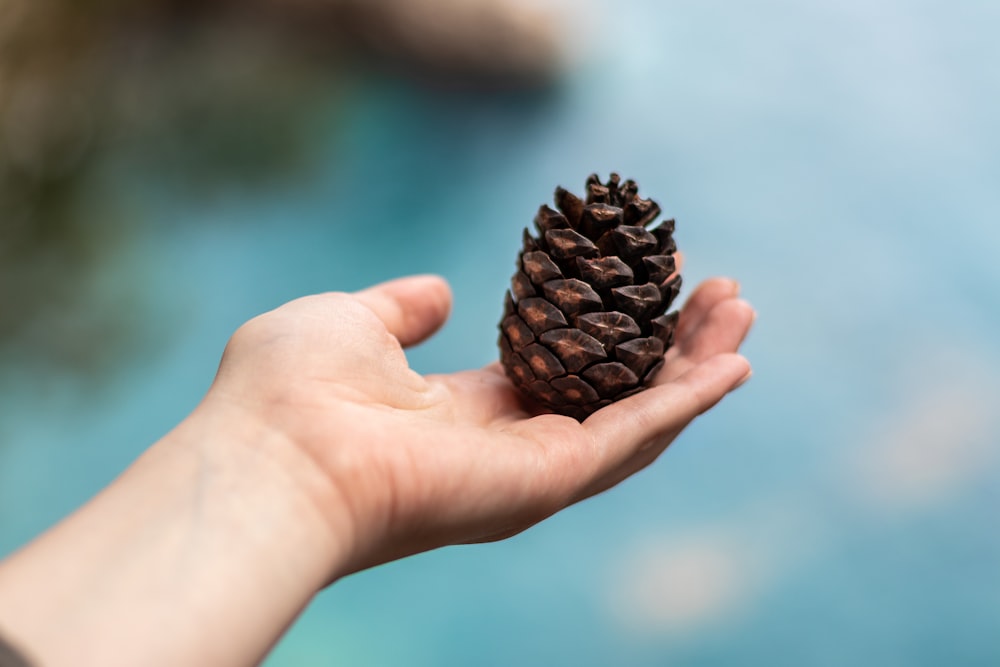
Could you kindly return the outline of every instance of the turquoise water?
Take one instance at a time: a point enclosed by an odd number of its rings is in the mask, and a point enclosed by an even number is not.
[[[613,18],[595,26],[588,57],[554,92],[484,95],[434,90],[375,74],[359,80],[335,122],[317,131],[318,166],[295,183],[188,200],[140,176],[120,175],[149,213],[126,255],[107,268],[109,281],[140,280],[155,342],[148,356],[131,362],[85,403],[79,383],[53,384],[48,394],[4,395],[0,482],[0,553],[8,552],[81,503],[188,412],[206,389],[228,335],[247,318],[306,292],[355,288],[404,273],[431,271],[447,276],[455,288],[455,316],[440,335],[409,355],[420,371],[446,371],[484,364],[495,358],[495,327],[521,230],[557,183],[579,190],[587,173],[615,170],[634,179],[678,221],[677,239],[687,257],[686,286],[717,273],[737,276],[760,317],[745,351],[756,366],[753,381],[685,433],[657,464],[612,492],[586,502],[503,544],[445,549],[353,576],[321,594],[267,663],[278,665],[969,665],[1000,664],[1000,537],[995,518],[1000,498],[1000,264],[1000,68],[1000,5],[986,2],[649,2],[613,3]]]

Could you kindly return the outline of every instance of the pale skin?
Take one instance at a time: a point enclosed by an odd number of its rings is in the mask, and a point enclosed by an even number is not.
[[[750,365],[737,351],[755,318],[734,281],[717,277],[698,286],[683,308],[676,339],[654,387],[600,410],[584,422],[528,411],[498,366],[446,375],[421,376],[410,369],[402,349],[428,338],[445,322],[452,303],[449,288],[439,277],[419,276],[388,282],[355,294],[333,293],[302,298],[251,320],[235,333],[225,351],[215,382],[198,408],[88,504],[0,564],[0,633],[38,665],[213,665],[251,665],[261,660],[317,592],[348,574],[400,557],[448,545],[496,540],[514,535],[569,505],[606,490],[653,462],[689,423],[750,377]]]

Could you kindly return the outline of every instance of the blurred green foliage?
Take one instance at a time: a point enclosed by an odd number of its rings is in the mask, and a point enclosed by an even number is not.
[[[128,260],[129,241],[151,218],[121,184],[115,182],[108,165],[123,165],[186,198],[293,177],[311,161],[310,134],[319,118],[329,119],[338,99],[340,72],[332,53],[301,48],[257,13],[238,11],[221,3],[151,0],[138,5],[117,0],[4,0],[0,18],[0,360],[23,367],[91,374],[123,355],[132,328],[140,321],[142,275],[124,285],[108,285],[106,267]],[[141,273],[141,262],[131,261],[130,266]]]

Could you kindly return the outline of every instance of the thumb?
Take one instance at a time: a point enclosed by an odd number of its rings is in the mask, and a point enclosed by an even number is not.
[[[391,334],[397,338],[404,348],[421,342],[437,331],[446,321],[450,312],[452,300],[451,290],[443,278],[430,275],[421,275],[402,278],[382,283],[355,293],[354,298],[375,313]]]

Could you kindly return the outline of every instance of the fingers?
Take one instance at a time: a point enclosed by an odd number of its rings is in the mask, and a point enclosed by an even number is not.
[[[444,279],[436,276],[424,275],[401,278],[386,282],[355,293],[353,297],[374,312],[391,334],[395,336],[404,347],[419,343],[437,331],[445,322],[450,312],[452,299],[450,288]]]
[[[756,317],[754,310],[747,302],[738,299],[739,285],[736,281],[728,278],[712,278],[701,283],[689,298],[682,310],[673,346],[667,351],[666,364],[654,381],[658,385],[669,382],[684,374],[696,364],[716,354],[727,352],[736,352],[748,333]]]
[[[755,312],[751,305],[742,299],[730,298],[719,302],[699,323],[697,327],[689,331],[689,335],[679,340],[681,354],[699,361],[719,352],[735,352],[746,337],[755,318]]]
[[[751,371],[750,363],[737,353],[722,353],[714,356],[695,366],[671,383],[648,389],[611,405],[595,413],[583,425],[590,433],[598,450],[604,452],[599,468],[602,472],[583,491],[579,499],[598,493],[616,484],[653,461],[666,447],[693,419],[718,403],[725,395],[739,386],[749,378]]]
[[[683,339],[692,329],[696,329],[716,304],[725,299],[736,297],[739,293],[739,284],[734,280],[727,278],[712,278],[699,284],[683,306],[675,335],[676,340]]]
[[[730,296],[719,301],[700,320],[697,325],[686,329],[683,336],[678,338],[674,346],[668,351],[666,364],[656,380],[656,384],[664,384],[681,376],[695,365],[717,354],[736,352],[747,336],[756,316],[755,311],[748,302]]]
[[[598,442],[618,442],[625,450],[645,443],[668,431],[680,428],[714,405],[746,378],[750,372],[749,362],[739,354],[726,353],[717,355],[695,366],[671,383],[651,388],[617,402],[593,414],[584,424]]]

